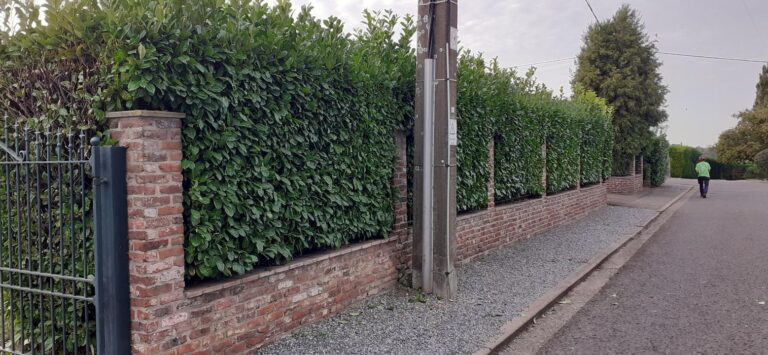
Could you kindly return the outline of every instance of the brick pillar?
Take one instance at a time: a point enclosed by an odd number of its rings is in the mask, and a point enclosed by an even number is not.
[[[489,178],[487,188],[488,199],[487,206],[489,208],[495,207],[495,148],[494,141],[492,138],[488,144],[489,159],[488,162],[489,174]]]
[[[630,176],[635,176],[636,174],[636,156],[633,156],[632,160],[631,158],[630,172]]]
[[[184,114],[152,111],[128,111],[108,113],[111,137],[119,141],[119,145],[127,148],[127,168],[129,259],[132,331],[132,354],[159,354],[175,346],[173,326],[186,320],[189,314],[176,312],[175,303],[184,299],[184,241],[182,195],[183,191],[181,165],[182,156],[181,123]]]

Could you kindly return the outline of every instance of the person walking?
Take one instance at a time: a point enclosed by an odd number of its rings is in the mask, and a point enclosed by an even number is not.
[[[695,169],[698,175],[698,181],[700,189],[700,193],[702,198],[706,198],[707,196],[710,177],[710,173],[711,167],[709,163],[705,161],[705,157],[701,156],[698,159],[698,163],[696,164]]]

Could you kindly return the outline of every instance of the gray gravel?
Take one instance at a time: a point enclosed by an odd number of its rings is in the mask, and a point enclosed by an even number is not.
[[[459,285],[457,298],[453,300],[440,300],[419,295],[415,291],[401,287],[387,294],[374,297],[348,309],[344,313],[303,329],[257,352],[265,354],[470,354],[479,349],[481,345],[498,334],[500,327],[517,315],[545,292],[611,244],[657,215],[655,211],[622,207],[605,207],[576,222],[562,226],[507,247],[458,268]]]

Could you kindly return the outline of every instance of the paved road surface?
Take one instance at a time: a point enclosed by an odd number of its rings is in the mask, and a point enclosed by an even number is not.
[[[695,180],[674,178],[669,178],[663,186],[651,189],[645,187],[642,192],[638,194],[629,195],[615,194],[608,194],[608,203],[611,205],[638,208],[649,209],[662,212],[667,207],[669,203],[681,193],[688,190],[692,186],[696,184]]]
[[[674,354],[768,354],[768,183],[749,181],[732,182],[712,181],[707,200],[693,195],[658,232],[590,302],[541,349],[542,354],[642,354],[651,353]]]

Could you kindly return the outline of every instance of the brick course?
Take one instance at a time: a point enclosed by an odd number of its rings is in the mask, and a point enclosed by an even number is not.
[[[393,185],[398,193],[395,203],[395,219],[391,234],[387,239],[359,243],[337,250],[301,257],[286,265],[266,268],[235,278],[187,287],[184,280],[181,155],[181,115],[162,112],[132,111],[109,114],[112,137],[128,148],[128,184],[131,303],[133,354],[246,354],[286,335],[299,327],[328,317],[365,298],[391,290],[401,278],[407,277],[411,260],[411,229],[407,220],[407,180],[404,131],[395,133],[397,152]],[[489,209],[458,217],[458,255],[463,263],[480,255],[579,217],[606,204],[606,184],[601,184],[532,200],[493,206],[493,180],[489,184]]]
[[[633,175],[629,176],[613,176],[609,178],[606,184],[609,193],[624,194],[634,194],[642,191],[643,185],[643,175]]]
[[[608,193],[623,194],[634,194],[642,191],[644,183],[643,181],[644,173],[644,163],[642,155],[637,156],[629,162],[629,170],[632,175],[626,176],[612,176],[606,181]]]
[[[551,195],[540,198],[504,204],[498,204],[493,208],[466,215],[459,216],[457,224],[458,257],[461,262],[467,262],[477,257],[499,248],[568,222],[582,217],[588,213],[607,204],[606,186],[602,184],[592,186]]]

